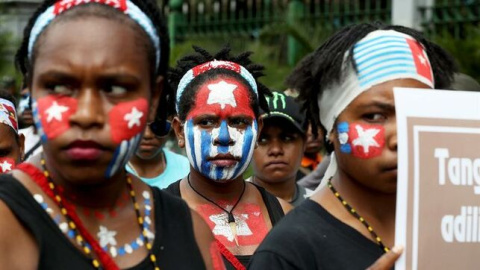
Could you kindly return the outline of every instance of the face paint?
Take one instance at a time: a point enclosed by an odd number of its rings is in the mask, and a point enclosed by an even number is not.
[[[141,98],[134,101],[117,104],[109,113],[109,122],[111,129],[112,142],[119,144],[115,152],[113,158],[107,169],[106,176],[108,178],[112,177],[117,172],[119,168],[123,168],[134,152],[141,140],[142,134],[141,134],[145,127],[147,118],[148,108],[148,103],[146,99]]]
[[[1,119],[4,118],[0,115],[0,122],[1,122],[10,126],[17,132],[18,128],[17,118],[16,113],[16,111],[14,107],[9,104],[11,103],[4,100],[0,100],[0,113],[4,115],[5,119]]]
[[[48,95],[48,96],[41,98],[37,100],[33,99],[32,102],[32,110],[36,127],[43,141],[50,140],[55,138],[62,134],[70,128],[69,118],[77,111],[77,100],[71,97],[63,96]]]
[[[14,169],[15,167],[15,160],[11,158],[0,158],[0,173],[5,173],[10,171]]]
[[[244,85],[233,79],[228,79],[217,79],[203,84],[197,94],[195,105],[187,116],[184,130],[186,141],[187,157],[194,168],[208,178],[217,181],[222,181],[234,179],[243,173],[247,167],[252,157],[257,133],[257,122],[253,119],[251,124],[243,128],[238,128],[229,126],[228,121],[229,117],[238,117],[254,119],[254,113],[250,106],[250,101],[247,90]],[[194,124],[194,118],[203,115],[214,116],[219,118],[219,125],[211,129],[206,129]]]
[[[350,153],[354,156],[360,158],[371,158],[381,155],[385,142],[384,127],[380,125],[375,125],[359,124],[355,123],[349,124],[346,122],[342,122],[337,125],[337,130],[340,147],[340,151],[344,153]]]
[[[235,237],[228,222],[228,214],[212,204],[205,204],[197,207],[198,213],[204,217],[204,219],[212,230],[212,232],[216,238],[220,240],[226,247],[232,247],[236,246],[236,239],[238,242],[238,246],[247,246],[256,245],[260,243],[268,232],[268,229],[261,211],[261,209],[258,205],[252,204],[248,204],[242,205],[241,212],[240,214],[234,212],[234,216],[236,223],[237,240]],[[231,205],[222,204],[227,207],[225,209],[230,209]]]

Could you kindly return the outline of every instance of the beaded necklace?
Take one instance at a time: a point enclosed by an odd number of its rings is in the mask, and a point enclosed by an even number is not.
[[[374,230],[372,226],[370,226],[368,222],[351,206],[344,200],[338,192],[333,186],[331,182],[332,177],[331,179],[330,177],[327,184],[330,189],[335,196],[342,204],[348,211],[351,214],[361,222],[367,229],[380,247],[384,252],[389,252],[389,248],[384,245],[381,239]]]
[[[77,233],[76,240],[84,252],[90,259],[93,266],[97,269],[119,269],[113,260],[99,244],[97,240],[91,235],[85,227],[76,213],[73,206],[68,201],[63,199],[56,186],[53,182],[47,169],[45,160],[42,156],[41,162],[44,178],[42,182],[44,182],[39,184],[43,191],[55,202],[56,202],[62,214],[67,221],[70,228]],[[131,176],[127,176],[127,187],[133,204],[139,227],[145,239],[145,246],[148,252],[148,256],[154,267],[154,270],[160,270],[159,266],[158,266],[155,254],[152,253],[152,245],[149,240],[148,236],[148,232],[145,228],[144,223],[144,218],[141,216],[139,204],[136,200],[136,194],[133,188]],[[98,257],[98,260],[92,256],[92,249]]]

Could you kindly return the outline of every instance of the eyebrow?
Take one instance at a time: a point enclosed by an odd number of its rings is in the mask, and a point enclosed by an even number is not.
[[[139,83],[141,80],[136,76],[129,73],[119,71],[117,72],[107,72],[104,74],[99,74],[96,79],[102,81],[122,81],[132,83]],[[62,81],[79,81],[80,79],[68,72],[57,70],[52,70],[39,74],[39,80],[50,79]]]
[[[388,103],[376,101],[372,101],[372,102],[365,104],[360,105],[359,108],[362,109],[368,109],[374,107],[379,108],[383,110],[390,111],[395,111],[395,105],[392,103]]]

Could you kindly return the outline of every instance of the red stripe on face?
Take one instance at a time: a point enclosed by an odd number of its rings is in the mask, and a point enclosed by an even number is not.
[[[15,160],[11,158],[0,158],[0,173],[5,173],[10,171],[14,169],[15,167]]]
[[[254,113],[250,105],[250,97],[248,88],[243,83],[236,79],[226,77],[223,77],[212,80],[208,80],[201,85],[199,87],[195,100],[195,104],[187,116],[187,120],[202,114],[212,114],[220,116],[221,119],[225,119],[229,116],[244,115],[254,118]]]
[[[352,154],[353,156],[366,159],[367,158],[372,158],[378,156],[382,153],[385,143],[385,134],[384,127],[380,125],[375,125],[359,124],[351,123],[349,129],[349,142],[352,148]]]
[[[129,102],[125,102],[115,105],[109,113],[109,122],[111,129],[112,142],[119,143],[125,140],[129,140],[141,132],[142,132],[145,127],[147,119],[148,107],[148,103],[146,99],[142,98]]]
[[[42,127],[44,132],[48,139],[53,139],[57,137],[62,134],[70,128],[70,117],[77,111],[77,107],[78,101],[74,98],[66,96],[62,96],[48,95],[48,96],[41,98],[37,100],[38,111]]]

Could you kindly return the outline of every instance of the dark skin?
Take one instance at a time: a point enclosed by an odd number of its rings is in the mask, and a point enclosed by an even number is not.
[[[261,132],[258,142],[258,146],[254,152],[252,165],[254,172],[254,182],[258,184],[274,195],[286,201],[291,201],[295,195],[296,189],[296,174],[300,165],[305,147],[305,138],[289,121],[278,117],[273,117],[264,119],[264,127]]]
[[[393,87],[429,88],[424,84],[412,79],[397,79],[380,84],[359,95],[339,116],[337,122],[341,122],[382,125],[385,130],[385,145],[380,156],[364,159],[357,158],[349,154],[341,153],[337,131],[334,129],[329,138],[334,144],[338,167],[338,171],[331,181],[334,187],[341,195],[374,229],[386,247],[392,247],[394,243],[397,176],[397,139],[395,110],[393,94]],[[338,219],[350,226],[372,241],[377,243],[363,224],[347,211],[337,198],[333,194],[327,186],[311,196],[311,199],[318,203]],[[399,256],[385,255],[378,260],[376,266],[392,265]],[[384,268],[371,268],[375,270]]]
[[[17,164],[23,160],[24,154],[24,142],[25,138],[23,134],[16,135],[13,129],[9,126],[4,124],[0,124],[0,158],[11,158],[16,161]]]
[[[243,179],[242,175],[230,180],[219,182],[206,177],[191,166],[189,178],[193,188],[206,197],[216,202],[225,201],[232,205],[237,201],[245,184],[246,186],[245,192],[236,208],[234,209],[233,214],[240,214],[244,212],[246,205],[251,204],[259,206],[264,220],[268,230],[272,229],[272,225],[264,202],[258,189],[250,184],[246,184]],[[192,190],[188,183],[187,178],[180,180],[180,188],[181,196],[188,204],[190,208],[198,210],[202,205],[211,204]],[[175,117],[172,124],[181,148],[185,147],[184,127],[182,121],[177,117]],[[259,243],[253,245],[226,247],[235,255],[252,255],[260,243]],[[292,206],[283,200],[279,200],[285,212],[288,212]],[[202,128],[209,130],[218,123],[212,123]],[[258,129],[261,130],[263,123],[260,118],[258,121]],[[220,118],[209,114],[209,117],[219,122]],[[200,120],[206,116],[201,114],[196,117]],[[204,219],[208,219],[209,217],[200,213]],[[263,239],[266,235],[260,235],[258,237]],[[236,116],[234,122],[237,122],[239,116]],[[201,126],[202,121],[197,121],[199,126]],[[255,228],[251,228],[254,235],[255,233]],[[252,119],[247,120],[246,122],[251,122]],[[192,110],[196,107],[192,105]],[[194,123],[196,122],[194,117]]]
[[[78,99],[77,111],[69,118],[70,129],[43,145],[45,159],[54,184],[64,187],[64,197],[78,209],[87,209],[93,211],[106,212],[117,204],[129,192],[125,180],[127,176],[124,170],[120,170],[109,179],[104,176],[107,166],[112,158],[115,145],[110,138],[111,130],[108,120],[108,111],[117,104],[128,101],[143,98],[150,101],[149,109],[155,112],[163,84],[163,77],[158,77],[152,86],[148,58],[143,46],[139,49],[136,30],[108,19],[92,16],[81,20],[73,19],[52,24],[37,43],[38,48],[30,91],[35,99],[49,95],[64,94]],[[21,225],[5,204],[0,201],[0,252],[1,269],[37,269],[39,261],[39,248],[29,231]],[[102,220],[79,211],[77,213],[90,234],[96,237],[99,224],[117,232],[116,240],[120,243],[129,242],[140,234],[135,212],[132,204],[129,200],[125,207],[119,207],[115,217]],[[94,160],[73,162],[64,152],[65,146],[77,139],[93,140],[102,146],[102,153]],[[192,211],[195,238],[208,269],[212,268],[209,248],[213,238],[208,227],[199,216]],[[60,213],[59,209],[30,177],[19,171],[14,171],[13,175],[33,194],[42,194],[45,200],[55,213]],[[148,253],[146,249],[140,249],[127,256],[117,256],[114,260],[120,268],[132,267],[144,260]],[[145,190],[151,194],[150,188],[138,179],[132,176],[134,192],[141,195]],[[40,156],[34,156],[30,162],[41,170]],[[136,195],[143,214],[145,205],[142,196]],[[108,46],[104,43],[108,39]]]

